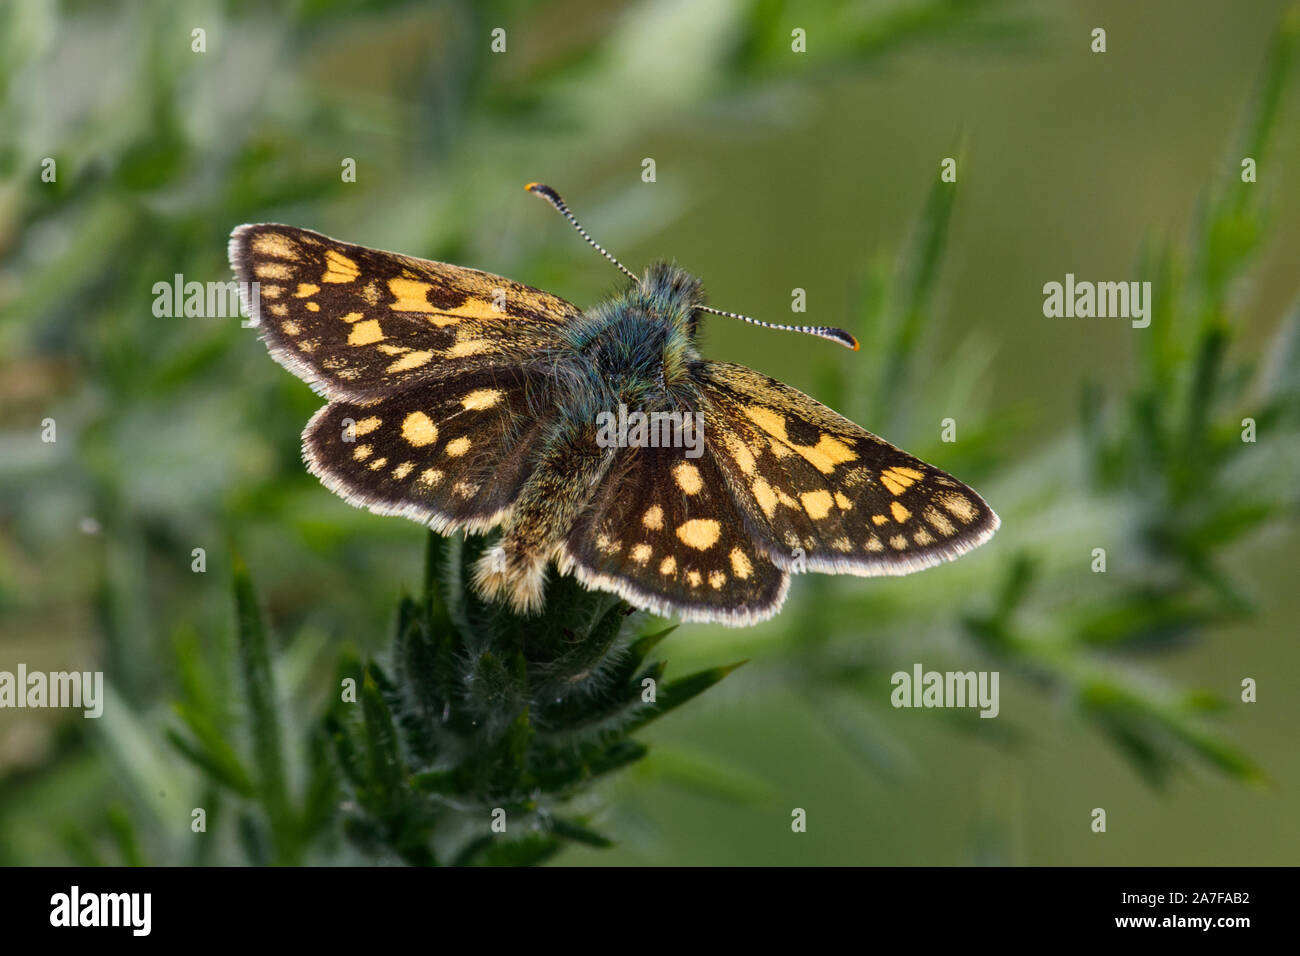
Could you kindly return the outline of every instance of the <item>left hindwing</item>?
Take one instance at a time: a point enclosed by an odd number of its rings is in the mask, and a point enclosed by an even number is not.
[[[471,269],[348,244],[308,230],[273,223],[239,226],[230,237],[230,261],[243,285],[246,313],[255,304],[262,335],[275,359],[330,399],[369,400],[424,382],[478,370],[516,365],[534,360],[538,352],[555,344],[559,329],[580,314],[575,306],[553,295],[505,278]]]
[[[325,485],[351,503],[382,514],[397,514],[418,520],[443,533],[459,530],[482,532],[496,525],[506,514],[535,466],[535,459],[555,419],[555,404],[547,379],[519,369],[481,370],[424,384],[384,398],[357,403],[334,400],[312,418],[303,435],[303,454],[310,469]]]
[[[902,575],[955,557],[986,541],[998,527],[998,517],[973,490],[946,473],[898,449],[793,388],[744,367],[728,363],[701,362],[692,371],[701,391],[707,441],[750,528],[776,564],[784,568],[864,575]]]

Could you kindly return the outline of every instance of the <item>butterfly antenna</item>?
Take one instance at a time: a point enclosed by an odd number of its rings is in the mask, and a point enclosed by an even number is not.
[[[799,332],[814,335],[840,344],[854,351],[858,351],[860,346],[855,337],[842,329],[830,327],[796,326],[772,323],[760,320],[741,314],[720,310],[705,306],[696,306],[697,310],[737,319],[766,328]]]
[[[545,184],[534,182],[526,185],[526,190],[545,199],[571,223],[584,240],[631,279],[639,284],[641,279],[628,269],[616,258],[603,247],[592,239],[568,208],[566,204],[557,192]]]

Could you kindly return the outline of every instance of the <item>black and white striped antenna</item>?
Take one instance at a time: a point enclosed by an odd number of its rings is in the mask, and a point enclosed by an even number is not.
[[[817,326],[796,326],[766,322],[741,314],[700,305],[695,307],[700,311],[741,320],[764,328],[800,332],[820,337],[840,344],[855,351],[861,346],[850,333],[838,328]],[[583,238],[588,243],[632,280],[640,284],[641,280],[588,234],[571,212],[564,201],[554,189],[542,183],[533,182],[526,185],[526,190],[545,199],[562,215],[568,220]]]

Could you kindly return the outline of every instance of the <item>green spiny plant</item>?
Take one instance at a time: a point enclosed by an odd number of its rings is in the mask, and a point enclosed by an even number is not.
[[[734,666],[708,669],[663,684],[665,664],[648,658],[672,628],[646,633],[641,616],[616,596],[585,590],[569,576],[551,581],[546,611],[532,618],[483,602],[468,585],[468,571],[487,545],[485,538],[447,539],[430,532],[423,594],[401,599],[387,663],[345,655],[339,667],[340,694],[309,741],[310,780],[300,801],[290,795],[266,640],[246,570],[236,567],[239,655],[247,701],[252,759],[246,763],[216,725],[209,702],[190,699],[178,707],[190,735],[171,734],[172,743],[211,779],[260,807],[260,813],[240,816],[240,830],[248,856],[255,861],[298,862],[341,806],[341,830],[358,850],[372,857],[390,856],[412,865],[517,865],[541,862],[570,842],[607,847],[611,841],[589,827],[589,791],[597,780],[646,756],[647,747],[631,735],[720,681]],[[333,759],[321,750],[327,738]]]

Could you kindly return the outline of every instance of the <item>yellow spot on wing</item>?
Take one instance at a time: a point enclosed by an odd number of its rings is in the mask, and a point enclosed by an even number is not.
[[[341,321],[351,324],[363,319],[363,313],[354,311],[340,317]]]
[[[349,346],[361,346],[373,344],[384,339],[384,334],[377,319],[371,319],[352,326],[348,340]]]
[[[292,278],[292,272],[289,267],[282,263],[276,262],[263,261],[258,263],[255,267],[254,272],[259,278],[282,279],[280,280]]]
[[[683,462],[675,466],[673,470],[675,480],[679,488],[687,495],[695,495],[702,489],[702,481],[698,469],[692,464]]]
[[[353,429],[354,435],[360,437],[368,434],[372,432],[382,424],[380,417],[371,416],[354,423]]]
[[[263,233],[255,237],[252,242],[252,249],[258,254],[291,260],[297,260],[299,254],[297,245],[285,236],[277,233]]]
[[[698,550],[706,550],[713,546],[719,539],[721,530],[719,522],[713,519],[691,519],[682,523],[676,530],[677,536],[687,545]]]
[[[418,480],[419,484],[431,488],[439,484],[443,477],[443,472],[435,468],[428,468],[423,471]]]
[[[743,441],[734,435],[728,434],[725,438],[725,442],[730,455],[744,474],[753,475],[755,468],[755,462],[754,455]]]
[[[493,345],[489,342],[481,339],[467,339],[469,340],[458,341],[445,351],[446,356],[452,358],[462,358],[492,350]]]
[[[772,450],[779,457],[785,457],[791,449],[803,457],[823,474],[829,474],[839,464],[856,459],[856,455],[849,446],[842,441],[828,434],[821,434],[816,445],[806,446],[797,444],[789,438],[784,416],[763,406],[745,406],[744,412],[752,421],[781,444],[773,443]],[[788,448],[783,449],[782,444]]]
[[[899,523],[905,523],[911,517],[911,513],[898,501],[893,501],[890,507],[891,513],[895,521]]]
[[[404,439],[414,447],[421,447],[431,444],[437,440],[438,430],[434,422],[423,411],[412,411],[404,419],[402,425],[402,434]]]
[[[852,503],[850,499],[840,491],[835,491],[835,501],[839,508],[843,510],[850,510],[852,507]]]
[[[882,514],[877,514],[872,516],[873,523],[877,526],[881,526],[888,522],[888,517]]]
[[[933,506],[927,506],[924,515],[925,519],[941,534],[945,536],[949,536],[953,534],[956,529],[949,519]]]
[[[847,444],[827,434],[822,434],[817,445],[811,447],[792,445],[795,450],[824,474],[832,473],[836,465],[856,459],[856,455]]]
[[[430,283],[404,278],[393,278],[388,281],[389,290],[396,299],[390,307],[393,311],[430,313],[434,311],[433,306],[428,302],[427,293],[433,288]]]
[[[825,490],[809,491],[800,496],[804,510],[815,520],[824,519],[829,513],[834,503],[831,494]]]
[[[686,575],[688,583],[691,587],[699,587],[702,581],[702,577],[699,571],[691,570]]]
[[[726,574],[718,569],[710,573],[709,578],[710,586],[715,590],[720,590],[725,584],[727,580]]]
[[[413,462],[407,461],[398,465],[393,469],[392,474],[393,478],[400,480],[405,479],[414,467]]]
[[[320,282],[331,283],[346,283],[355,280],[359,274],[359,269],[354,261],[335,250],[330,249],[326,251],[327,268]]]
[[[299,283],[297,290],[293,295],[298,298],[306,298],[318,292],[320,287],[317,285],[309,283]]]
[[[640,543],[631,548],[630,555],[633,561],[640,565],[645,565],[650,559],[654,549],[648,544],[644,543]]]
[[[642,517],[642,522],[645,527],[651,530],[661,530],[663,526],[663,510],[659,505],[655,505],[646,510]]]
[[[970,500],[964,496],[953,492],[950,492],[937,496],[937,500],[946,510],[964,523],[970,523],[976,516],[977,510]]]
[[[672,555],[664,558],[659,567],[659,571],[661,575],[669,576],[675,574],[677,566],[675,558]]]
[[[737,578],[744,580],[748,578],[752,572],[752,565],[747,555],[739,548],[734,548],[730,553],[729,557],[733,571]]]
[[[776,495],[764,478],[754,479],[751,490],[758,504],[768,518],[773,516],[778,501]]]
[[[458,457],[462,456],[468,451],[471,446],[471,440],[467,437],[463,436],[448,442],[445,450],[448,455],[454,457]]]
[[[369,445],[360,445],[354,449],[353,454],[354,461],[363,461],[371,455],[374,449]]]
[[[386,372],[393,373],[406,371],[421,367],[429,362],[433,356],[433,351],[411,351],[392,363],[386,368]]]
[[[501,390],[493,389],[476,389],[465,396],[462,400],[462,406],[468,410],[483,410],[491,408],[498,404],[504,395]]]
[[[904,550],[907,546],[906,538],[902,535],[895,535],[889,539],[890,546],[896,550]]]

